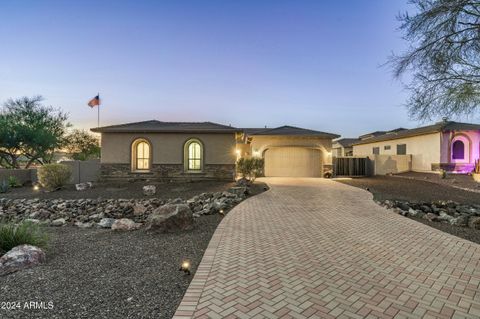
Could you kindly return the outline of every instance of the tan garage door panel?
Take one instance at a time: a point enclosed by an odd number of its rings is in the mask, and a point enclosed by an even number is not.
[[[273,176],[284,177],[321,177],[321,154],[320,150],[297,147],[282,147],[280,148],[274,148],[268,149],[265,153],[265,176],[275,177]]]

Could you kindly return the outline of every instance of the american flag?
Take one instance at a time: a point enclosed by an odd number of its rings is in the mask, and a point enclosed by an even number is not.
[[[100,98],[98,94],[97,96],[96,96],[88,102],[88,106],[90,106],[92,108],[96,106],[99,106],[100,104]]]

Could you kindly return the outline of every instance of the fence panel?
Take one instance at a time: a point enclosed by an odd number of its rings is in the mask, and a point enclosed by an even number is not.
[[[348,176],[352,177],[357,176],[372,176],[372,165],[371,160],[367,157],[335,157],[334,160],[334,176]]]

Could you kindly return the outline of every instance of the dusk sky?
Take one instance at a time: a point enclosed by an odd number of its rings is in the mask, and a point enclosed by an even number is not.
[[[101,109],[101,125],[156,119],[166,121],[211,121],[241,127],[273,127],[287,124],[337,133],[350,138],[370,131],[417,126],[422,123],[409,121],[403,104],[408,96],[398,81],[394,80],[388,68],[382,66],[392,51],[400,52],[407,47],[398,30],[397,13],[414,9],[406,5],[407,0],[297,1],[32,1],[1,0],[0,5],[0,102],[12,97],[43,95],[47,104],[62,108],[70,114],[70,121],[77,127],[88,128],[96,126],[96,110],[88,108],[87,102],[99,92],[103,101]]]

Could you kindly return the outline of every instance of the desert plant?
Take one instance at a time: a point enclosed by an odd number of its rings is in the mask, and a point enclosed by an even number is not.
[[[7,193],[9,189],[9,186],[7,181],[6,180],[2,180],[0,183],[0,193]]]
[[[45,164],[38,169],[38,180],[41,186],[51,191],[60,189],[67,183],[71,175],[71,171],[69,167],[63,164]]]
[[[243,178],[244,178],[248,179],[252,181],[263,174],[264,160],[265,159],[259,158],[242,158],[237,161],[237,172],[241,174]]]
[[[42,248],[46,248],[48,243],[48,236],[39,225],[31,222],[23,222],[17,225],[12,223],[0,224],[0,255],[10,250],[15,247],[20,245],[27,244]]]
[[[252,171],[250,175],[252,181],[256,179],[258,177],[263,175],[264,165],[264,159],[262,158],[257,158],[253,157],[255,158],[251,158],[252,164],[251,163],[252,169]]]
[[[474,168],[473,173],[478,174],[480,174],[480,158],[479,160],[475,160],[475,164]]]
[[[8,180],[8,184],[10,188],[13,188],[21,186],[19,182],[18,183],[18,179],[14,176],[9,176]]]
[[[445,179],[447,176],[447,172],[445,170],[441,169],[439,172],[440,177],[441,179]]]

